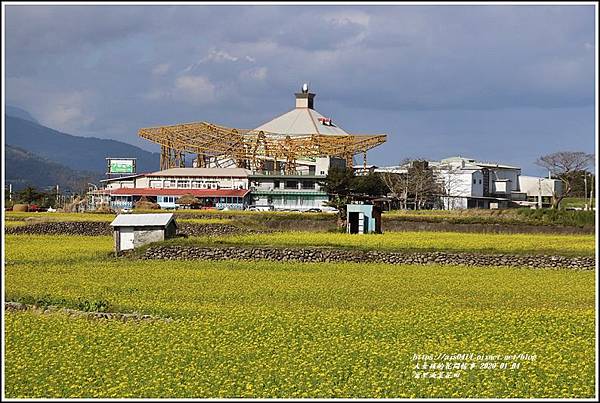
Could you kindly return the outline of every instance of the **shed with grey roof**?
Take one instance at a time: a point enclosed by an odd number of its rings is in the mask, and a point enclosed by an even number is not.
[[[114,230],[113,235],[116,255],[125,250],[130,250],[152,242],[162,241],[175,236],[177,227],[173,213],[167,214],[120,214],[110,224]]]

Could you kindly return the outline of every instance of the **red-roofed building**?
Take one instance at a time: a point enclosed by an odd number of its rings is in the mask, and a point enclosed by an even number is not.
[[[248,171],[244,169],[230,168],[175,168],[151,173],[102,180],[105,188],[95,192],[105,202],[110,203],[110,207],[117,210],[133,208],[136,202],[143,197],[152,202],[159,204],[162,209],[175,209],[180,207],[177,203],[178,198],[185,195],[192,195],[198,198],[204,207],[211,207],[219,209],[243,209],[252,203],[248,182]]]

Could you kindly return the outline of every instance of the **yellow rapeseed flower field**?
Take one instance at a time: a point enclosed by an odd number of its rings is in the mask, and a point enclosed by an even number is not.
[[[574,255],[593,255],[595,250],[595,235],[518,234],[494,234],[420,231],[418,232],[392,232],[381,234],[371,234],[364,236],[342,233],[281,232],[258,234],[236,235],[218,238],[210,237],[203,237],[191,238],[185,241],[174,240],[173,243],[201,244],[224,244],[298,247],[302,246],[337,247],[371,250],[399,251],[404,250],[493,253],[522,253],[545,254]]]
[[[276,262],[143,261],[113,257],[111,237],[27,236],[6,236],[5,300],[76,307],[81,301],[106,301],[109,311],[147,313],[173,319],[130,322],[73,318],[60,313],[42,314],[29,312],[5,313],[5,392],[7,397],[460,397],[592,397],[594,393],[594,272],[446,266],[400,266],[377,264],[311,264]],[[459,378],[415,378],[415,354],[467,353],[493,355],[535,354],[536,360],[522,361],[517,369],[461,369]],[[331,236],[340,244],[357,247],[337,234],[313,234],[316,244]]]

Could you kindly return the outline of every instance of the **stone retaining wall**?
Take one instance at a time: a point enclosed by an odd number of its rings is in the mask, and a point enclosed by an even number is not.
[[[112,235],[112,229],[109,222],[99,222],[90,221],[86,222],[49,222],[30,224],[19,226],[5,228],[5,234],[49,235],[68,235],[91,236],[101,236]]]
[[[570,234],[594,234],[595,230],[593,226],[581,227],[583,228],[552,225],[537,225],[519,224],[465,223],[431,222],[400,220],[392,219],[386,220],[384,219],[382,225],[384,232],[419,231],[461,232],[470,233],[547,233]]]
[[[151,315],[136,313],[100,312],[91,312],[83,311],[67,308],[63,308],[56,306],[42,306],[30,305],[17,302],[9,302],[4,303],[5,309],[6,312],[14,311],[32,311],[41,314],[47,314],[56,312],[60,312],[72,317],[81,317],[89,319],[108,319],[117,320],[125,322],[130,320],[141,321],[157,320],[172,321],[172,318],[164,318]]]
[[[219,247],[215,248],[203,247],[175,246],[156,246],[148,248],[140,258],[145,259],[157,259],[174,260],[178,259],[199,260],[260,260],[310,262],[347,262],[370,263],[405,264],[442,264],[480,266],[498,266],[544,268],[565,268],[583,270],[593,270],[595,266],[595,257],[572,257],[541,255],[522,255],[431,252],[399,252],[365,251],[334,249],[269,248],[259,247]]]
[[[5,234],[52,235],[107,236],[111,236],[113,232],[109,222],[97,222],[90,221],[86,222],[45,222],[5,228]],[[244,233],[255,233],[259,231],[249,230],[226,224],[206,224],[178,223],[178,233],[190,236],[220,236]]]

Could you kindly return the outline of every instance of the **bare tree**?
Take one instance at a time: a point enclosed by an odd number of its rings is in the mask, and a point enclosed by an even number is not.
[[[402,174],[395,172],[384,172],[380,174],[382,179],[389,191],[389,195],[394,199],[399,201],[401,209],[406,209],[406,204],[408,196],[408,179],[406,174]]]
[[[562,151],[540,157],[536,162],[536,164],[547,169],[550,173],[552,177],[561,180],[563,187],[562,192],[559,193],[553,190],[552,201],[552,208],[557,208],[564,197],[568,196],[572,189],[573,173],[586,169],[594,159],[593,155],[582,152]]]
[[[413,160],[407,159],[401,162],[398,172],[384,172],[381,176],[383,181],[389,190],[391,196],[400,201],[400,206],[403,210],[408,208],[409,200],[414,205],[414,209],[422,209],[429,204],[434,204],[436,198],[441,193],[441,189],[433,170],[428,165],[427,161],[423,159]]]
[[[440,187],[444,209],[451,210],[455,209],[457,200],[463,183],[461,176],[463,171],[460,167],[449,164],[441,164],[435,167],[435,174]]]
[[[409,180],[404,168],[402,167],[410,165],[410,160],[406,159],[400,163],[398,172],[381,172],[381,178],[388,189],[391,197],[399,201],[401,209],[407,209],[407,204],[409,189]]]
[[[432,168],[428,164],[426,160],[421,159],[413,161],[408,169],[409,191],[413,196],[414,204],[416,210],[422,209],[428,204],[432,204],[435,202],[435,198],[441,193],[441,188]]]

